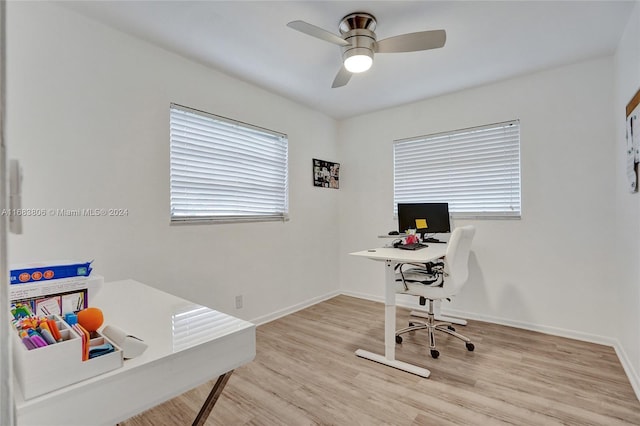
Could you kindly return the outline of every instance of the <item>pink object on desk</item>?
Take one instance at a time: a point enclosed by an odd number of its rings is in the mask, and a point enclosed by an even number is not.
[[[419,241],[417,235],[413,234],[409,235],[407,235],[406,239],[405,244],[411,244],[418,243]]]

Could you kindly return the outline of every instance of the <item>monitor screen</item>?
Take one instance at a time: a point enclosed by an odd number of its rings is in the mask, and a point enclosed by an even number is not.
[[[398,232],[403,233],[409,229],[415,229],[420,233],[450,233],[450,224],[448,207],[448,203],[398,203]]]

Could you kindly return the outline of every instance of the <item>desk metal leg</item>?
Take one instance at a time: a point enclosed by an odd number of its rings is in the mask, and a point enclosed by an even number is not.
[[[358,356],[427,378],[430,374],[430,370],[404,362],[395,359],[395,345],[396,315],[395,292],[395,263],[390,261],[386,261],[385,266],[385,356],[360,349],[354,353]]]
[[[225,386],[232,374],[234,370],[231,370],[218,378],[210,393],[206,399],[196,418],[192,424],[192,426],[200,426],[204,425],[209,415],[222,392]]]

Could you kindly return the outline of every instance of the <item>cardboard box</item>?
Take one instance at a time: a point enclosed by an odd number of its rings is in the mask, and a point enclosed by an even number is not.
[[[33,282],[17,285],[9,286],[9,299],[13,302],[27,299],[31,299],[71,292],[76,291],[87,290],[88,293],[87,298],[90,303],[92,298],[100,289],[104,283],[104,277],[98,275],[94,275],[89,277],[77,277],[47,281]]]
[[[30,399],[35,397],[123,366],[122,350],[116,345],[104,336],[98,333],[92,333],[90,346],[100,345],[106,342],[111,343],[116,351],[82,362],[82,339],[60,316],[51,316],[56,322],[63,338],[62,342],[44,347],[28,350],[22,342],[17,332],[13,331],[13,367],[15,376],[25,399]]]
[[[10,272],[10,284],[15,285],[33,282],[38,282],[66,278],[82,276],[89,276],[92,269],[90,266],[92,262],[66,261],[52,261],[48,262],[42,262],[17,265],[12,265]]]

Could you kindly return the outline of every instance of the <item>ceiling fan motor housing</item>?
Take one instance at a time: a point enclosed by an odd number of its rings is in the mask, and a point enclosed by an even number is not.
[[[367,13],[362,12],[358,12],[346,16],[342,20],[339,26],[340,31],[344,40],[350,43],[350,45],[343,47],[343,60],[356,55],[365,55],[373,58],[376,42],[376,36],[374,32],[376,25],[375,17]]]

